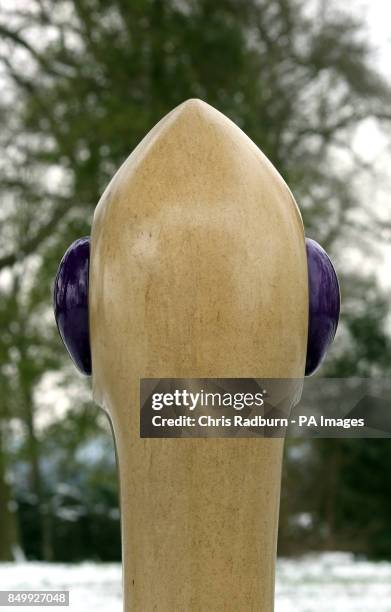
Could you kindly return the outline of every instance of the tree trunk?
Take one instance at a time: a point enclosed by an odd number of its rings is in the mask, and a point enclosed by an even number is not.
[[[18,522],[17,521],[17,507],[12,497],[11,487],[7,481],[6,472],[6,461],[5,450],[3,442],[4,438],[4,431],[3,433],[4,424],[0,419],[0,562],[15,560],[15,556],[18,549],[20,548]]]
[[[40,466],[39,447],[34,420],[34,410],[32,392],[22,379],[24,401],[25,403],[25,422],[27,430],[28,439],[27,443],[30,468],[30,483],[31,489],[37,501],[37,513],[39,518],[40,540],[40,553],[42,560],[49,561],[53,560],[52,541],[50,527],[50,518],[48,514],[48,506],[46,502],[42,485],[42,479]]]
[[[331,550],[335,550],[338,538],[336,537],[337,523],[337,501],[339,478],[342,457],[341,450],[341,440],[328,440],[326,442],[331,443],[329,450],[330,453],[328,465],[327,492],[325,503],[325,517],[327,529],[327,535],[324,544],[324,549],[328,551]]]

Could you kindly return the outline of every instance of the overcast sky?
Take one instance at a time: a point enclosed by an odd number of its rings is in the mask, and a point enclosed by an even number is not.
[[[354,141],[353,146],[363,160],[372,165],[375,175],[372,179],[368,176],[362,176],[362,191],[360,183],[360,198],[380,216],[390,222],[391,218],[391,174],[389,170],[391,166],[391,147],[389,139],[373,121],[369,120],[362,125]],[[351,0],[347,3],[342,5],[344,10],[363,18],[367,24],[370,41],[374,50],[373,57],[374,64],[391,84],[391,0]],[[357,245],[356,253],[349,251],[339,254],[340,263],[350,257],[354,266],[372,273],[376,273],[383,287],[391,288],[391,245],[385,244],[378,248],[378,259],[370,259],[366,252],[360,252],[360,245]]]
[[[367,16],[367,21],[371,31],[372,41],[378,50],[377,55],[378,64],[381,68],[384,74],[391,80],[391,65],[390,61],[391,43],[391,4],[390,0],[368,0],[364,3],[363,0],[356,0],[352,5],[356,2],[359,7],[364,5],[363,14]]]

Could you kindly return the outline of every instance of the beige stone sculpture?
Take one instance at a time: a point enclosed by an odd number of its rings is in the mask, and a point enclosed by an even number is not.
[[[235,124],[209,105],[198,100],[188,100],[163,118],[136,148],[111,181],[95,210],[92,230],[89,285],[90,332],[94,399],[107,411],[113,425],[119,468],[123,561],[124,611],[129,612],[271,611],[273,607],[275,565],[283,439],[141,439],[139,433],[140,405],[139,391],[141,378],[304,377],[308,322],[307,262],[302,219],[289,188],[267,158]]]

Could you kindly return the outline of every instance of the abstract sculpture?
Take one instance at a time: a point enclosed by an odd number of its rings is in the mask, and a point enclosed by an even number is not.
[[[94,399],[107,411],[112,423],[118,457],[123,555],[124,611],[272,611],[283,439],[238,438],[156,439],[140,438],[140,378],[299,378],[316,370],[334,336],[339,316],[338,280],[327,254],[313,241],[305,241],[300,212],[285,182],[255,144],[225,116],[200,100],[188,100],[163,118],[135,149],[110,182],[95,211],[91,237],[76,241],[62,258],[55,284],[55,314],[61,337],[78,369],[92,377]]]

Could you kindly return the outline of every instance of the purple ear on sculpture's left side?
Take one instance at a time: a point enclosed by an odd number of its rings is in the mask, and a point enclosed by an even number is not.
[[[312,374],[318,369],[324,358],[328,349],[334,338],[338,324],[340,309],[340,293],[338,279],[332,263],[326,252],[316,241],[306,238],[306,244],[308,271],[309,297],[309,318],[307,352],[305,375],[308,376]]]
[[[90,237],[85,237],[75,241],[68,249],[60,263],[54,285],[54,313],[58,329],[62,339],[73,361],[79,370],[86,375],[91,375],[91,357],[89,333],[88,298],[88,283],[90,248]]]

